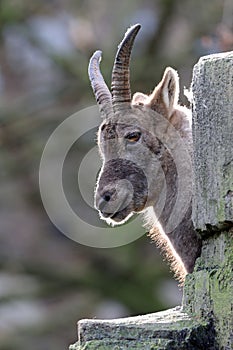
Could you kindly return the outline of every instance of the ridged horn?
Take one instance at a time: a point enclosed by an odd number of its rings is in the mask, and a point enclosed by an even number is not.
[[[88,71],[89,77],[92,87],[97,103],[99,106],[100,112],[103,117],[108,117],[112,116],[113,112],[112,101],[112,96],[106,83],[105,82],[100,70],[100,63],[102,56],[102,52],[98,50],[92,56],[89,63]]]
[[[128,29],[123,39],[118,48],[114,63],[112,74],[112,82],[111,86],[112,94],[112,101],[114,110],[121,108],[130,108],[131,99],[130,78],[130,70],[129,66],[131,53],[134,41],[137,34],[141,27],[141,24],[136,24]]]

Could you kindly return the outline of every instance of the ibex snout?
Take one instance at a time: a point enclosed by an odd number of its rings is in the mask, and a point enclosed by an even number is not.
[[[101,215],[102,219],[110,219],[116,222],[120,222],[126,218],[127,214],[127,208],[132,200],[132,189],[128,181],[121,180],[114,183],[110,184],[104,187],[103,189],[97,188],[95,200],[95,204]]]
[[[129,218],[130,215],[134,212],[138,212],[143,210],[147,201],[148,191],[147,179],[143,171],[135,164],[129,160],[121,159],[112,159],[105,164],[100,174],[97,185],[95,196],[95,205],[103,219],[112,223],[121,223]]]

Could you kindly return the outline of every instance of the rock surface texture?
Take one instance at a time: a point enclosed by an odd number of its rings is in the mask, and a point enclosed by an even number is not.
[[[220,54],[207,56],[201,58],[194,68],[192,85],[193,97],[193,127],[194,149],[194,186],[193,221],[196,229],[203,238],[203,247],[201,257],[197,260],[194,272],[186,277],[183,300],[183,305],[174,309],[148,315],[112,320],[82,320],[78,322],[78,340],[76,344],[70,346],[70,350],[118,349],[191,350],[233,350],[233,52]]]
[[[195,174],[194,179],[195,185],[194,192],[195,194],[194,199],[193,218],[196,228],[201,230],[205,230],[209,228],[218,228],[222,229],[229,221],[229,225],[233,223],[233,52],[231,52],[203,57],[194,68],[192,85],[193,97],[193,128],[194,150],[194,170]]]

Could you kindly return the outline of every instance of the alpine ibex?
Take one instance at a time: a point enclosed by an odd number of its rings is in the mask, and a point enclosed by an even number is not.
[[[99,65],[101,58],[101,51],[96,51],[90,60],[89,67],[89,75],[92,86],[103,120],[98,133],[98,143],[103,163],[98,179],[95,195],[95,206],[99,211],[101,218],[111,225],[120,224],[126,221],[133,213],[145,212],[152,226],[150,235],[165,252],[166,257],[170,260],[173,270],[181,281],[187,273],[193,272],[196,258],[200,255],[201,247],[201,241],[194,230],[191,218],[191,199],[189,200],[181,219],[177,225],[167,225],[178,197],[178,189],[179,173],[176,159],[182,156],[181,148],[185,149],[183,154],[187,153],[190,161],[192,155],[191,112],[185,107],[178,105],[179,85],[177,72],[171,68],[166,68],[162,79],[150,96],[136,92],[131,100],[129,69],[130,57],[134,40],[140,28],[140,24],[136,24],[127,31],[118,49],[113,67],[111,93],[109,90],[100,71]],[[192,180],[192,169],[188,166],[184,175]],[[186,163],[185,157],[178,162]],[[173,154],[177,154],[174,161]]]

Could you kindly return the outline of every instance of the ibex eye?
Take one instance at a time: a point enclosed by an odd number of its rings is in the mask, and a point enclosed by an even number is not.
[[[134,143],[138,141],[140,138],[141,137],[141,133],[139,132],[132,132],[128,134],[127,134],[125,138],[130,142]]]

